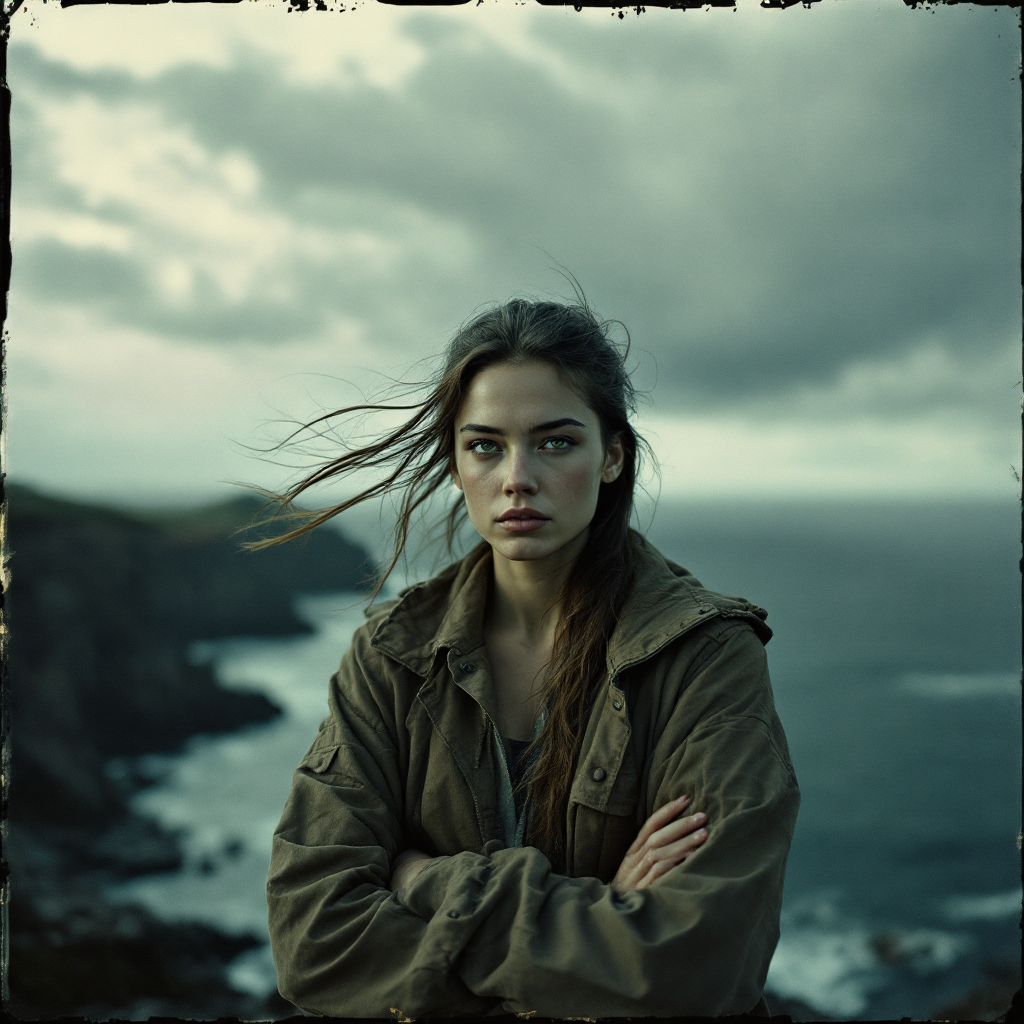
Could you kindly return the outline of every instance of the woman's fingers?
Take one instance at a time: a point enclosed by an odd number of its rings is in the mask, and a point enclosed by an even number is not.
[[[679,818],[645,836],[641,834],[628,850],[625,859],[633,858],[640,859],[649,852],[666,846],[684,836],[694,832],[707,822],[707,815],[701,812]]]
[[[642,833],[627,852],[627,855],[640,853],[646,849],[658,848],[676,840],[682,836],[692,832],[705,824],[708,817],[700,811],[692,815],[678,818],[644,837]]]
[[[649,839],[647,845],[651,847],[662,847],[690,833],[694,832],[705,824],[707,820],[706,814],[699,812],[694,814],[679,818],[658,830]]]
[[[675,842],[663,848],[666,858],[674,858],[679,859],[688,854],[704,843],[708,835],[707,829],[703,827],[694,831]]]
[[[707,839],[707,829],[700,829],[668,847],[663,848],[657,851],[657,855],[651,860],[640,880],[635,883],[634,887],[638,889],[646,888],[656,880],[685,859]]]
[[[677,862],[673,861],[663,861],[654,865],[635,886],[635,889],[639,891],[649,887],[659,878],[675,866]]]
[[[708,834],[706,829],[707,815],[699,812],[684,817],[680,816],[690,802],[688,795],[665,804],[650,816],[627,851],[612,883],[613,888],[619,893],[635,889],[644,888],[685,858],[706,840]]]
[[[662,846],[648,846],[639,862],[648,868],[655,864],[664,860],[676,860],[704,842],[707,836],[706,828],[701,828],[673,842]]]
[[[643,825],[636,839],[627,852],[632,853],[639,851],[653,834],[682,812],[690,801],[689,795],[684,795],[675,800],[668,802],[652,814]]]
[[[631,873],[634,879],[644,879],[653,870],[656,877],[681,861],[706,840],[708,834],[706,828],[699,828],[672,843],[658,847],[649,846],[637,860]]]
[[[665,804],[651,815],[645,824],[644,829],[650,834],[656,831],[681,813],[689,803],[691,799],[689,795],[684,795]]]

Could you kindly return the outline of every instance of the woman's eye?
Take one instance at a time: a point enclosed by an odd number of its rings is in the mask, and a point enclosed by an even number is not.
[[[546,445],[551,445],[553,450],[565,450],[574,446],[575,442],[568,438],[549,438],[543,443]]]
[[[470,441],[467,445],[467,450],[481,454],[492,454],[501,450],[499,445],[493,441],[481,438]],[[578,443],[571,438],[557,437],[545,440],[541,447],[548,450],[564,451],[573,447]]]

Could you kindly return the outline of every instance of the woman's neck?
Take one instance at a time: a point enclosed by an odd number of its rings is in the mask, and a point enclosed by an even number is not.
[[[512,560],[493,553],[493,586],[486,619],[488,632],[516,635],[525,642],[550,645],[558,622],[559,610],[557,596],[575,561],[586,542],[586,530],[580,537],[546,558],[534,560]]]

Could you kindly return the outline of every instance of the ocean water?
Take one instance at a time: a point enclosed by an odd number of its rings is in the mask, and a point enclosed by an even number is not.
[[[855,503],[661,503],[647,535],[665,554],[690,568],[708,588],[744,596],[767,608],[776,634],[768,649],[777,704],[804,798],[786,876],[782,934],[768,977],[768,993],[795,998],[836,1019],[925,1018],[981,981],[986,965],[1019,961],[1021,903],[1019,833],[1021,828],[1020,521],[1018,505],[1010,503],[911,504]],[[139,805],[169,825],[186,829],[187,868],[174,875],[142,877],[118,889],[118,898],[139,900],[169,918],[205,920],[227,929],[265,934],[264,885],[272,833],[287,793],[290,775],[326,712],[326,685],[363,614],[354,595],[304,600],[301,611],[318,627],[315,635],[284,640],[238,639],[196,648],[196,658],[212,660],[226,685],[260,685],[287,710],[277,723],[220,738],[196,738],[183,755],[159,760],[167,781],[139,796]],[[268,992],[275,980],[267,947],[248,953],[233,965],[233,983],[246,991]]]

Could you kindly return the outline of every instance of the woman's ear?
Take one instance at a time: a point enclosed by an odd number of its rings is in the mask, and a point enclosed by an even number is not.
[[[602,483],[610,483],[616,480],[622,471],[624,464],[624,449],[621,439],[621,435],[617,434],[609,444],[601,477]]]
[[[453,466],[450,471],[452,482],[457,489],[461,491],[463,490],[461,479],[456,468]]]

